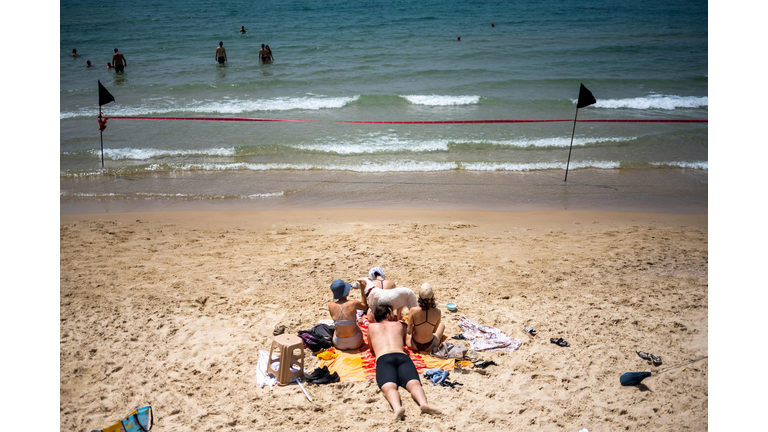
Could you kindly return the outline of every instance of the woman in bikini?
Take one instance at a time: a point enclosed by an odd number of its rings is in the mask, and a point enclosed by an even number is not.
[[[418,306],[410,309],[408,316],[408,325],[406,335],[406,345],[411,349],[417,351],[429,351],[433,347],[438,346],[443,342],[445,326],[441,321],[441,312],[436,306],[431,285],[428,283],[424,283],[421,288],[419,293]]]
[[[333,339],[333,343],[336,348],[343,350],[352,350],[360,348],[364,342],[362,332],[356,322],[356,314],[357,310],[364,310],[367,308],[356,300],[347,300],[351,288],[350,284],[340,279],[336,279],[331,285],[331,290],[336,301],[328,304],[330,316],[334,321],[335,329]]]

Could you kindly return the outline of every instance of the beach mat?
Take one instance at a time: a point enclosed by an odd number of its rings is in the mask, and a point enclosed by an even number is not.
[[[320,361],[320,367],[327,366],[330,373],[336,372],[342,382],[357,381],[363,381],[376,378],[376,358],[371,351],[368,342],[368,322],[365,315],[357,322],[363,333],[364,345],[358,350],[350,350],[344,351],[336,349],[338,356],[330,360],[324,360]],[[404,347],[405,353],[412,359],[417,370],[420,374],[427,369],[438,368],[442,370],[453,371],[455,366],[455,359],[443,359],[420,353]],[[473,368],[473,363],[468,361],[461,361],[461,368]]]

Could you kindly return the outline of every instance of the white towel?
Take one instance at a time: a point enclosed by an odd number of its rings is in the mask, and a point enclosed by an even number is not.
[[[259,350],[259,359],[257,365],[256,371],[257,375],[257,383],[262,389],[265,385],[269,385],[271,390],[277,381],[276,377],[273,373],[267,374],[267,367],[269,359],[269,353],[263,350]],[[277,364],[273,365],[273,367],[279,367],[279,361]]]

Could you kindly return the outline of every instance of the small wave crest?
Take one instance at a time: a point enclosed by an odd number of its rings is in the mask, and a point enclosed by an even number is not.
[[[557,137],[533,139],[501,140],[461,140],[441,139],[417,141],[388,136],[379,136],[367,139],[361,142],[343,141],[330,143],[321,142],[288,146],[294,149],[344,155],[380,154],[409,152],[416,153],[445,152],[453,150],[477,150],[489,147],[535,148],[557,148],[568,147],[571,142],[570,137]],[[572,141],[574,146],[587,146],[593,144],[630,142],[637,139],[637,137],[591,137],[589,138],[576,138]]]
[[[708,96],[703,97],[666,95],[650,95],[652,96],[624,99],[608,99],[598,100],[594,106],[598,108],[617,109],[623,108],[636,109],[654,109],[673,110],[677,108],[695,108],[708,107]],[[575,104],[578,101],[574,99]]]
[[[668,162],[654,162],[650,164],[661,167],[676,167],[690,169],[695,169],[708,170],[708,161],[698,161],[694,162],[678,161],[672,161]]]
[[[271,111],[304,110],[337,109],[359,99],[359,95],[347,97],[281,97],[269,99],[245,100],[234,99],[223,101],[202,101],[180,102],[173,100],[147,100],[139,106],[117,106],[109,111],[109,115],[116,116],[139,116],[153,114],[165,114],[175,112],[213,114],[238,114],[246,112]],[[94,117],[93,107],[72,111],[60,112],[60,119],[64,119],[76,117]]]
[[[475,163],[461,163],[462,168],[469,171],[529,171],[552,170],[566,170],[566,163],[560,162],[517,163],[503,163],[477,162]],[[616,169],[620,168],[620,162],[614,161],[581,161],[577,162],[571,162],[569,166],[569,170],[584,168],[611,169]]]
[[[476,95],[466,96],[454,96],[436,95],[400,95],[413,104],[417,105],[438,106],[447,106],[470,105],[478,104],[481,97]]]

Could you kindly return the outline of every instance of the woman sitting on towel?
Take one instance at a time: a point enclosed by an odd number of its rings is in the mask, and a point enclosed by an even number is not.
[[[364,342],[362,333],[356,322],[356,310],[366,310],[366,307],[357,300],[347,300],[351,288],[350,284],[338,278],[332,283],[330,288],[336,301],[328,304],[329,312],[334,321],[335,330],[333,338],[333,343],[336,348],[343,350],[349,350],[358,349]]]
[[[445,326],[441,321],[441,312],[436,306],[431,285],[425,282],[420,289],[418,301],[418,306],[410,309],[406,337],[406,345],[411,349],[417,351],[429,351],[434,347],[438,346],[443,342]]]

